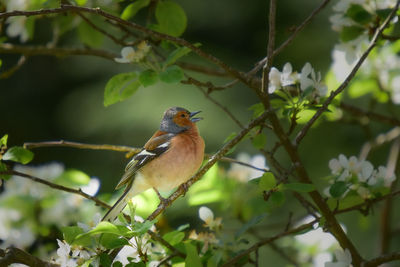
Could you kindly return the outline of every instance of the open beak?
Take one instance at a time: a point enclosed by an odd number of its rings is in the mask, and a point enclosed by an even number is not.
[[[197,111],[195,112],[191,112],[189,116],[191,121],[195,123],[196,122],[197,122],[203,119],[204,118],[200,117],[195,118],[193,117],[202,111]]]

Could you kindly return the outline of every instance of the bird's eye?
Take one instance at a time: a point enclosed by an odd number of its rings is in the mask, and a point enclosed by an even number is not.
[[[186,116],[186,115],[182,113],[181,116],[183,118],[187,117]]]

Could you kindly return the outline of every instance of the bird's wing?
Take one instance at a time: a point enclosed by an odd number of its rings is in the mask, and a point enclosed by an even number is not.
[[[175,135],[170,133],[166,133],[161,135],[153,137],[147,142],[142,150],[138,154],[134,155],[131,161],[126,165],[125,172],[120,181],[116,187],[117,190],[126,184],[131,181],[134,176],[134,174],[146,164],[152,160],[158,157],[169,149],[171,141],[171,138]]]

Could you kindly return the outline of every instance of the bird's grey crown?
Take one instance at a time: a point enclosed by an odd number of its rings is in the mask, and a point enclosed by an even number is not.
[[[180,126],[175,123],[173,119],[176,114],[181,111],[185,111],[189,113],[191,113],[189,111],[183,108],[179,107],[172,107],[165,111],[162,121],[161,120],[160,130],[165,132],[172,133],[176,134],[184,131],[188,129],[188,127],[186,127]]]

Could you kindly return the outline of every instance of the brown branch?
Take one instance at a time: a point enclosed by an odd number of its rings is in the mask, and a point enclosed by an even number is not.
[[[384,144],[392,141],[400,136],[400,127],[395,127],[386,133],[380,134],[375,138],[375,140],[370,141],[364,144],[360,152],[359,159],[361,160],[365,160],[372,149],[373,149]]]
[[[42,260],[18,248],[14,247],[10,247],[4,250],[0,248],[0,266],[8,266],[12,264],[17,263],[24,264],[31,267],[59,267],[60,265]]]
[[[389,15],[384,22],[376,31],[370,42],[368,47],[357,62],[350,73],[342,83],[336,90],[332,91],[330,95],[320,108],[317,111],[313,116],[305,125],[298,134],[295,140],[295,144],[297,147],[303,138],[304,138],[308,131],[318,118],[327,110],[329,105],[337,95],[341,93],[345,89],[356,74],[361,66],[372,50],[376,46],[378,39],[389,24],[392,19],[398,10],[400,1],[397,1],[395,6]]]
[[[350,105],[346,103],[341,102],[339,106],[341,108],[344,110],[357,116],[364,116],[372,120],[374,120],[378,122],[384,123],[396,126],[400,126],[400,119],[393,117],[386,116],[381,114],[370,111],[367,111],[352,105]]]
[[[366,261],[363,263],[363,267],[376,267],[380,266],[384,263],[400,260],[400,252],[396,252],[392,253],[380,256],[376,258]]]
[[[104,50],[83,48],[64,48],[58,47],[36,46],[29,46],[15,45],[7,43],[2,43],[4,44],[0,44],[0,54],[21,54],[26,56],[39,55],[47,55],[61,57],[77,55],[95,56],[104,58],[110,60],[114,61],[114,58],[118,57],[118,55]]]
[[[267,118],[268,112],[264,112],[264,113],[249,123],[249,125],[240,132],[237,136],[227,143],[220,149],[216,153],[211,156],[207,163],[202,166],[197,172],[196,174],[192,176],[189,180],[180,186],[178,188],[175,192],[166,199],[167,201],[160,203],[157,208],[152,214],[148,216],[147,220],[153,220],[161,213],[174,201],[182,195],[186,193],[187,189],[200,179],[214,164],[224,156],[227,152],[244,138],[249,131],[261,123]]]
[[[25,64],[26,60],[26,59],[25,55],[22,55],[18,61],[16,65],[15,65],[9,69],[5,71],[0,74],[0,79],[5,79],[9,77],[15,73],[17,71]]]

